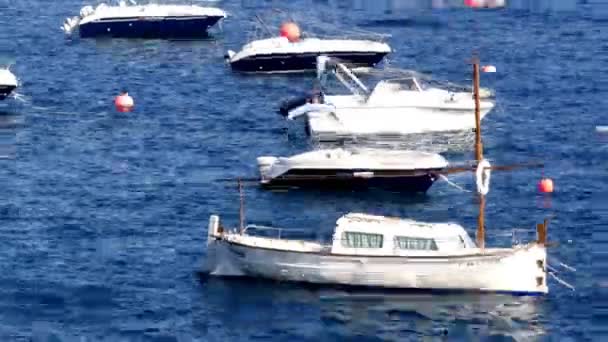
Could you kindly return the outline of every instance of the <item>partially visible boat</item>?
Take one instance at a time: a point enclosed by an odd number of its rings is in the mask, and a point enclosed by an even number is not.
[[[226,12],[218,8],[193,5],[173,5],[153,4],[138,5],[132,0],[127,1],[118,1],[115,5],[102,3],[95,7],[86,6],[81,9],[80,15],[66,19],[61,29],[67,34],[71,34],[77,31],[81,37],[150,38],[189,38],[204,37],[208,35],[208,29],[227,16]]]
[[[353,189],[384,188],[397,191],[416,192],[425,193],[438,178],[438,173],[449,165],[447,160],[438,154],[415,151],[409,151],[362,148],[336,148],[310,151],[286,158],[282,157],[267,156],[257,157],[261,185],[267,188],[328,188]]]
[[[372,35],[368,34],[368,39],[344,38],[324,38],[309,36],[300,38],[299,31],[297,37],[274,36],[267,27],[268,37],[251,41],[245,45],[237,52],[228,49],[225,58],[233,70],[250,73],[265,73],[314,71],[316,67],[316,58],[322,55],[340,58],[346,64],[352,67],[373,67],[382,61],[386,55],[391,52],[391,48],[384,40],[386,36],[377,34]]]
[[[352,93],[347,95],[330,95],[324,88],[320,95],[303,99],[292,99],[289,103],[282,106],[281,111],[286,114],[289,120],[305,115],[310,133],[315,139],[333,141],[343,138],[352,137],[381,136],[400,136],[419,133],[452,132],[471,130],[475,128],[474,123],[471,119],[475,106],[472,90],[465,87],[438,82],[413,71],[390,69],[396,78],[381,79],[371,90],[343,63],[339,60],[321,56],[317,61],[319,77],[322,87],[326,88],[328,75],[333,75]],[[480,89],[480,112],[482,120],[494,108],[495,104],[493,92],[486,89]]]
[[[18,81],[16,76],[12,73],[8,67],[4,67],[0,66],[0,100],[3,100],[10,96],[18,86]]]

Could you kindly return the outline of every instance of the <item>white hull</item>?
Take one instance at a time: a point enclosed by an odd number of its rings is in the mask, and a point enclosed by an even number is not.
[[[403,135],[421,133],[443,132],[473,130],[475,125],[473,109],[445,109],[425,107],[347,107],[337,109],[335,113],[319,112],[312,112],[307,115],[308,124],[312,137],[319,137],[371,135]],[[481,111],[482,118],[490,112],[492,108],[488,108]]]
[[[205,271],[214,276],[243,276],[317,284],[407,289],[460,290],[480,292],[503,292],[519,294],[543,294],[548,292],[546,281],[546,248],[542,244],[534,243],[506,248],[493,248],[479,249],[465,235],[463,240],[463,228],[452,224],[435,225],[406,220],[355,214],[349,214],[338,220],[332,245],[323,245],[313,242],[263,237],[234,232],[226,232],[220,227],[218,216],[210,216]],[[443,234],[444,238],[435,240],[437,244],[436,248],[402,250],[393,244],[398,235],[415,236],[414,230],[427,236],[435,231]],[[384,230],[384,243],[380,242],[380,248],[356,248],[346,247],[343,232],[372,231],[376,234]]]
[[[216,263],[208,266],[210,274],[218,276],[249,276],[283,281],[373,287],[412,289],[457,290],[521,293],[522,294],[542,294],[548,292],[544,273],[537,265],[536,260],[545,260],[546,252],[544,248],[536,245],[512,249],[487,249],[484,255],[437,258],[366,257],[354,256],[323,255],[316,253],[302,253],[258,248],[240,245],[224,241],[216,241],[214,247],[214,253],[219,253],[219,258],[212,257]],[[542,285],[538,286],[537,277],[542,277]]]

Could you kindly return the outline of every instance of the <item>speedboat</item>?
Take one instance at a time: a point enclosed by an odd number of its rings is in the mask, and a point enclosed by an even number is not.
[[[115,5],[101,3],[96,7],[86,6],[81,9],[79,16],[66,19],[62,27],[63,31],[67,34],[72,34],[77,28],[81,37],[154,38],[180,38],[203,37],[208,35],[208,29],[227,16],[222,9],[192,5],[172,5],[152,4],[138,5],[133,1],[120,1]]]
[[[3,100],[12,94],[14,90],[18,87],[18,81],[15,75],[10,71],[8,67],[0,67],[0,100]]]
[[[437,178],[437,173],[448,166],[448,162],[440,155],[426,152],[355,148],[348,149],[337,148],[310,151],[287,158],[283,157],[265,156],[257,158],[261,186],[268,188],[332,188],[353,189],[382,188],[412,192],[426,192]]]
[[[386,37],[382,35],[375,35],[376,40],[366,39],[348,39],[305,37],[300,36],[299,28],[292,22],[283,25],[291,25],[293,32],[281,28],[281,36],[273,37],[268,29],[269,37],[252,41],[245,45],[237,52],[229,50],[225,57],[232,69],[237,71],[251,73],[295,72],[312,71],[316,70],[316,58],[321,55],[338,57],[346,64],[352,67],[373,67],[382,61],[385,56],[391,52],[390,46],[382,40]]]
[[[305,115],[310,135],[321,141],[356,136],[400,136],[419,133],[452,132],[471,130],[475,127],[475,122],[471,119],[475,106],[475,102],[472,91],[464,87],[436,81],[413,71],[401,70],[391,70],[399,77],[381,80],[370,90],[344,63],[321,55],[317,62],[320,82],[323,88],[327,82],[327,75],[334,75],[351,93],[346,95],[329,95],[325,89],[320,95],[301,99],[293,99],[281,109],[289,120]],[[487,89],[480,89],[480,112],[482,120],[494,107],[493,92]]]

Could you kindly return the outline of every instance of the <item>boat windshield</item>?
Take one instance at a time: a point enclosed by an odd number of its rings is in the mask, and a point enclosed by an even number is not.
[[[400,90],[420,91],[426,90],[426,84],[420,82],[417,78],[413,77],[406,77],[408,78],[391,79],[384,82],[389,83]]]

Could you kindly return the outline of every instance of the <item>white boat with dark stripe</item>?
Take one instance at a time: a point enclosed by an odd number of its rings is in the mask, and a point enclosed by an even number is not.
[[[315,150],[288,157],[280,157],[268,156],[258,157],[257,161],[262,185],[267,188],[304,188],[327,189],[358,189],[383,188],[395,191],[418,192],[425,193],[438,177],[438,173],[449,165],[447,160],[438,154],[416,151],[410,151],[362,148],[336,148]]]
[[[263,39],[258,36],[245,45],[237,52],[228,50],[225,56],[226,60],[233,70],[249,73],[284,73],[314,71],[317,67],[316,58],[321,55],[339,58],[346,64],[352,67],[374,67],[383,60],[385,56],[391,52],[391,48],[385,41],[388,35],[358,30],[352,30],[346,34],[352,33],[353,37],[321,37],[307,33],[302,34],[298,26],[290,19],[286,24],[291,25],[295,31],[290,39],[281,31],[281,36],[275,37],[264,21],[256,15],[257,24],[254,31],[262,28],[266,35]]]
[[[140,38],[189,38],[204,37],[208,35],[208,29],[226,17],[226,13],[219,8],[205,7],[194,5],[173,5],[153,4],[138,5],[133,1],[118,1],[117,5],[100,4],[96,7],[86,6],[81,9],[79,16],[66,19],[61,28],[67,35],[77,31],[82,38],[91,37]]]

